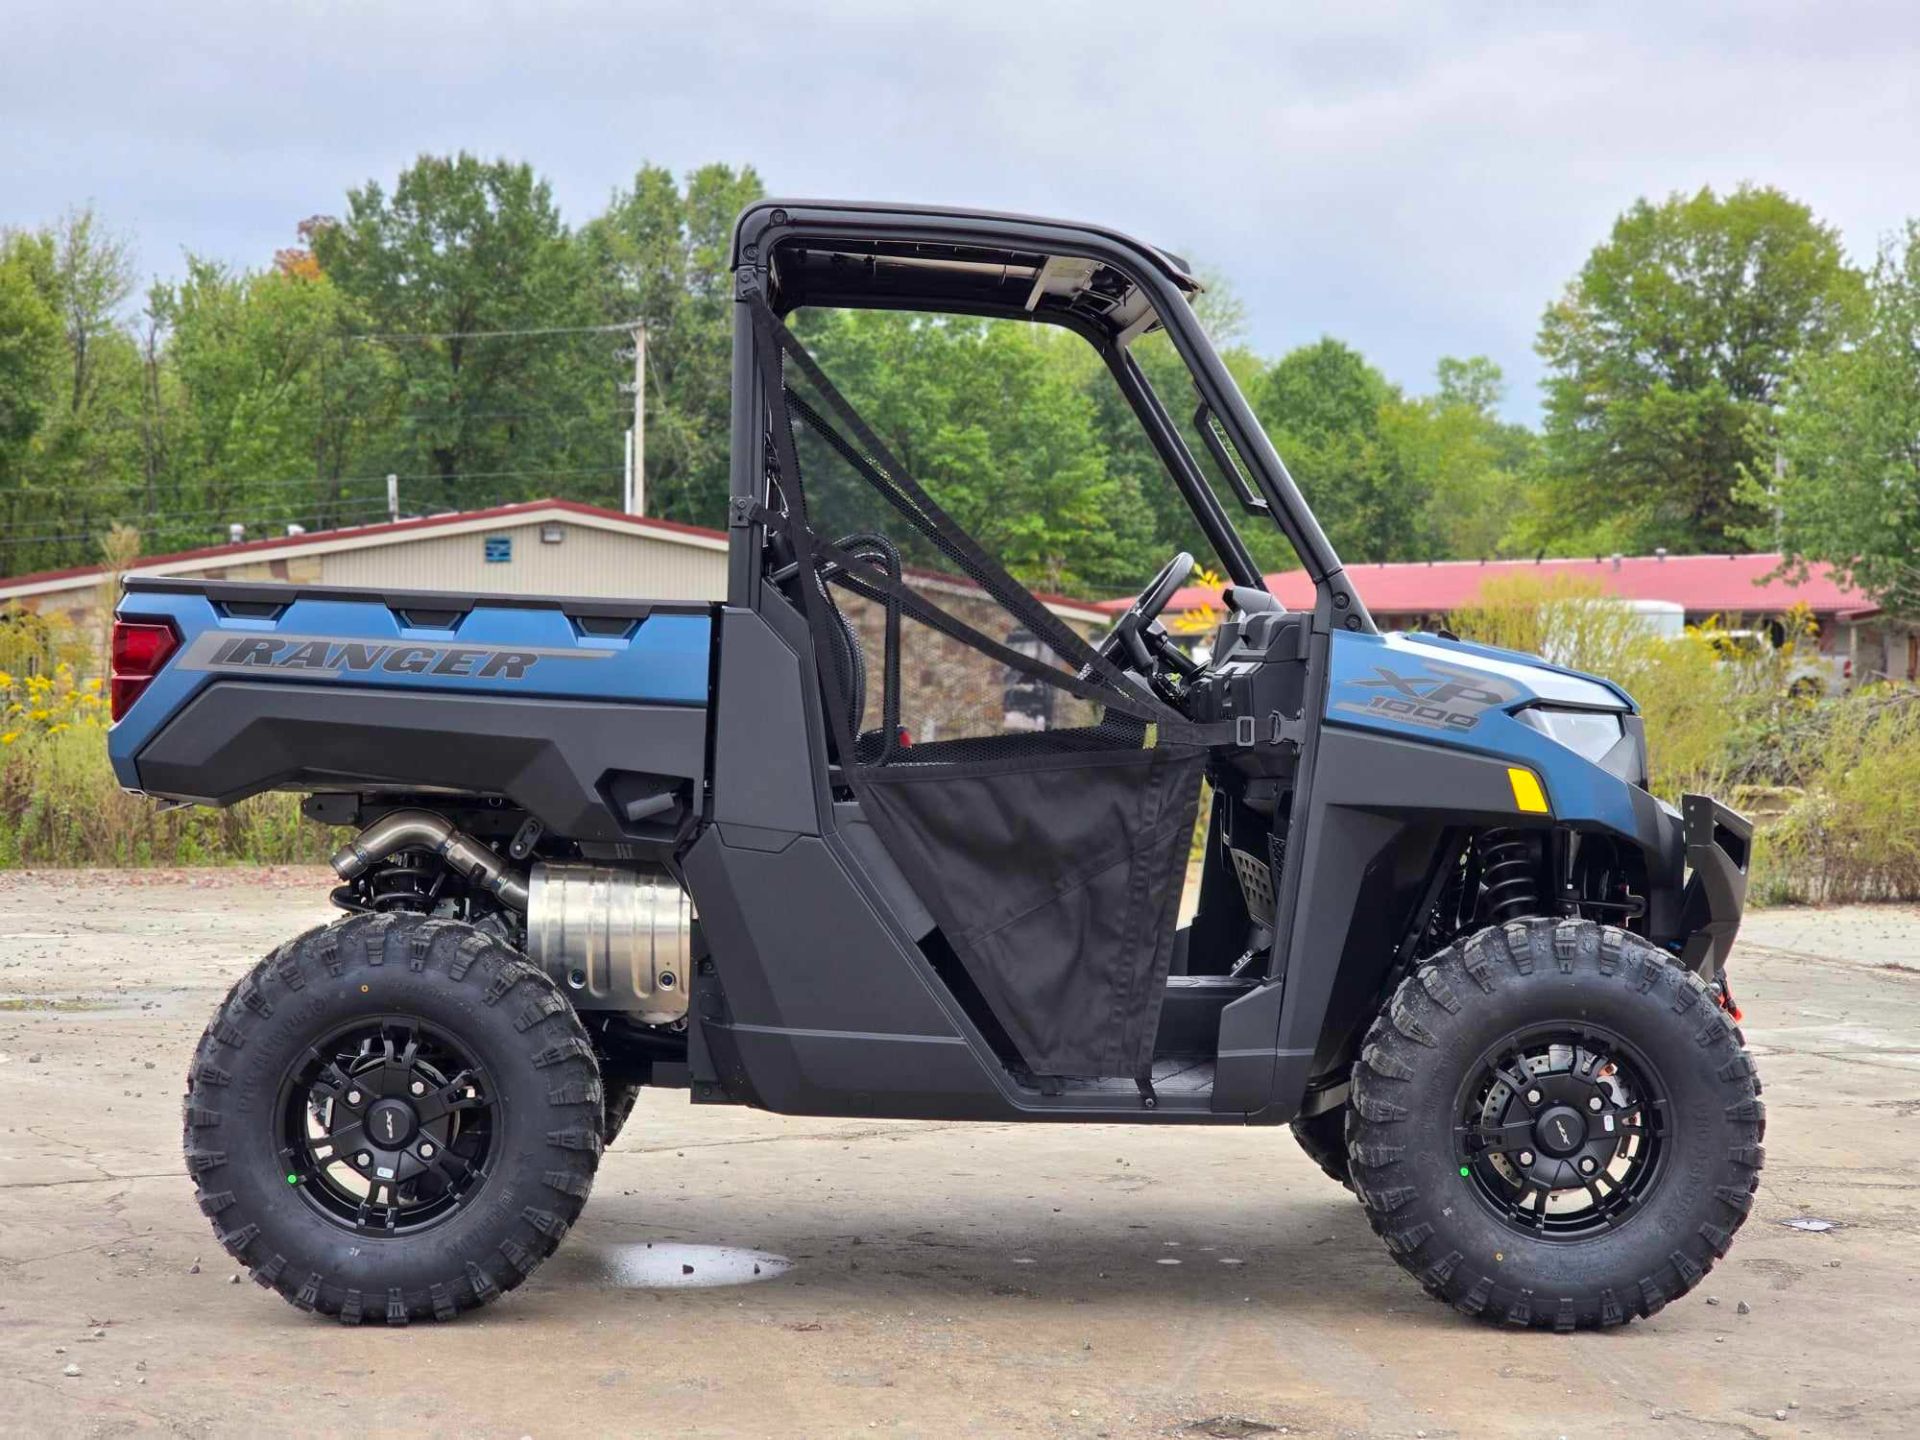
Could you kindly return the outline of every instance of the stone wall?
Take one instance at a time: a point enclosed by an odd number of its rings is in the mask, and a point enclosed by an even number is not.
[[[1095,716],[1092,704],[1017,672],[979,649],[902,615],[900,721],[916,742],[1091,724]],[[885,646],[885,607],[836,586],[835,599],[858,635],[867,663],[867,700],[861,730],[877,728],[881,724]],[[1016,645],[1020,632],[1014,617],[988,596],[953,585],[915,586],[929,602],[996,642],[1037,653],[1039,647]],[[1080,621],[1065,622],[1085,639],[1097,628]]]

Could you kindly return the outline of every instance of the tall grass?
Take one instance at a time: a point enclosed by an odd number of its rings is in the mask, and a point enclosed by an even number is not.
[[[1920,899],[1920,693],[1909,687],[1878,687],[1820,707],[1798,724],[1783,728],[1763,756],[1756,756],[1791,798],[1784,812],[1762,832],[1754,882],[1756,897],[1764,901],[1834,902]]]
[[[1616,682],[1636,700],[1646,724],[1654,792],[1673,802],[1685,791],[1725,795],[1746,765],[1749,749],[1788,715],[1804,712],[1808,703],[1787,693],[1796,643],[1761,651],[1726,645],[1726,632],[1716,624],[1691,627],[1681,637],[1659,637],[1638,614],[1609,599],[1599,586],[1563,575],[1547,582],[1524,576],[1487,582],[1477,605],[1454,613],[1453,625],[1466,638],[1535,655]],[[1789,628],[1796,635],[1808,634],[1802,621]]]
[[[297,795],[262,795],[225,809],[194,808],[164,811],[151,800],[121,791],[106,755],[106,709],[98,680],[76,680],[71,664],[56,661],[51,671],[20,676],[0,670],[0,866],[125,866],[321,862],[338,842],[337,831],[304,820]]]
[[[1737,807],[1762,810],[1751,891],[1755,901],[1828,903],[1920,899],[1920,692],[1909,686],[1880,686],[1836,699],[1813,701],[1789,692],[1797,647],[1811,642],[1810,621],[1789,616],[1789,643],[1775,651],[1728,644],[1718,625],[1690,628],[1682,638],[1658,638],[1626,607],[1606,602],[1601,590],[1563,579],[1551,584],[1521,577],[1488,583],[1478,606],[1454,614],[1454,624],[1467,637],[1532,653],[1618,682],[1640,705],[1648,733],[1654,791],[1672,802],[1684,791],[1715,794]]]

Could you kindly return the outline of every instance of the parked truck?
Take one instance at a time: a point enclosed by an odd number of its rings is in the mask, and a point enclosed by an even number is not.
[[[732,243],[734,337],[729,579],[725,601],[581,600],[129,578],[113,635],[111,759],[124,786],[167,801],[225,805],[266,790],[302,791],[307,815],[354,835],[334,858],[340,919],[288,940],[233,986],[192,1057],[184,1109],[185,1156],[201,1207],[235,1260],[299,1307],[355,1323],[450,1319],[517,1286],[563,1239],[642,1087],[795,1115],[1291,1128],[1316,1163],[1352,1190],[1396,1261],[1433,1295],[1484,1320],[1565,1330],[1624,1323],[1686,1294],[1728,1249],[1757,1188],[1764,1117],[1725,967],[1742,911],[1751,827],[1710,797],[1655,798],[1640,715],[1616,685],[1538,659],[1430,635],[1382,634],[1194,314],[1198,282],[1179,258],[1101,227],[1007,215],[870,204],[763,201],[741,216]],[[1204,664],[1176,645],[1158,616],[1197,563],[1176,554],[1104,634],[1018,581],[903,462],[802,341],[810,313],[854,307],[1058,326],[1091,346],[1222,586],[1227,618]],[[1254,555],[1279,535],[1315,582],[1313,609],[1289,612],[1264,589]],[[1178,396],[1151,382],[1135,347],[1162,334],[1185,372]],[[1182,879],[1199,848],[1197,907],[1182,920]]]

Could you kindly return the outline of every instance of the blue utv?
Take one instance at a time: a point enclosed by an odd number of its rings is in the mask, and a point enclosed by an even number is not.
[[[537,598],[130,579],[114,632],[112,763],[129,790],[218,806],[270,789],[302,791],[308,816],[353,831],[334,859],[341,919],[285,942],[232,988],[193,1056],[184,1111],[185,1153],[201,1206],[235,1259],[297,1306],[347,1321],[447,1320],[516,1286],[561,1242],[641,1086],[790,1114],[1291,1128],[1322,1169],[1351,1187],[1395,1259],[1434,1296],[1486,1320],[1569,1331],[1646,1316],[1700,1284],[1751,1210],[1765,1119],[1724,969],[1743,907],[1750,825],[1708,797],[1655,798],[1634,702],[1607,682],[1442,635],[1382,634],[1189,305],[1199,287],[1182,260],[1098,226],[869,203],[762,202],[734,233],[730,544],[725,602]],[[848,307],[1059,326],[1088,344],[1220,586],[1224,623],[1203,660],[1159,619],[1196,564],[1176,554],[1114,625],[1020,583],[846,397],[806,342]],[[1310,613],[1276,602],[1254,557],[1287,543],[1316,587]],[[1181,904],[1197,851],[1197,904]]]

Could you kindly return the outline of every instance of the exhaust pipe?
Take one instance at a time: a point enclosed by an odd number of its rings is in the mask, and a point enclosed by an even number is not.
[[[619,1011],[652,1025],[677,1024],[685,1020],[689,1000],[693,918],[690,898],[667,871],[618,869],[581,863],[535,863],[527,876],[511,868],[497,854],[438,815],[418,808],[391,812],[364,830],[332,857],[331,866],[343,880],[352,881],[401,849],[431,852],[456,873],[526,917],[525,953],[561,987],[577,1009]]]
[[[665,870],[631,870],[576,863],[534,865],[527,919],[527,954],[563,988],[577,1010],[618,1010],[651,1025],[675,1024],[686,1017],[691,987],[691,903],[681,885]]]
[[[456,828],[442,816],[419,809],[401,809],[382,817],[334,854],[330,865],[343,880],[352,881],[383,859],[402,849],[424,849],[434,854],[462,877],[492,894],[505,905],[524,914],[529,904],[528,882],[504,863],[492,850]]]

